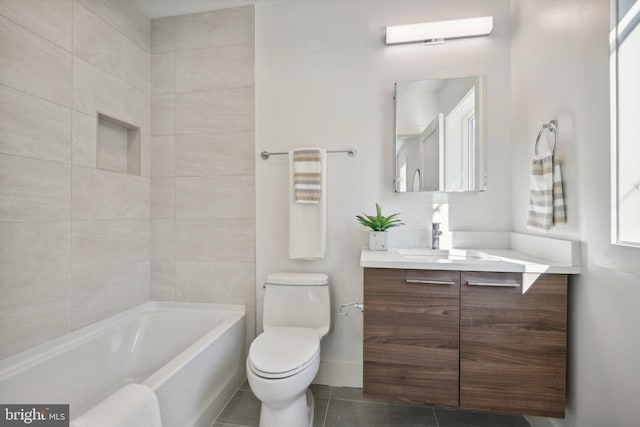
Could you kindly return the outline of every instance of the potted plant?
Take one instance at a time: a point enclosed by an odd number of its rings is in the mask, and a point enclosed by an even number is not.
[[[396,217],[400,214],[396,213],[386,217],[382,215],[381,206],[376,203],[376,216],[368,215],[363,212],[363,215],[355,215],[359,223],[371,229],[369,241],[369,250],[388,250],[389,246],[389,238],[388,229],[404,224]]]

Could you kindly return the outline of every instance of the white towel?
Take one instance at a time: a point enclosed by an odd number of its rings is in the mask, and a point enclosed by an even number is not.
[[[326,225],[327,211],[326,168],[326,151],[323,149],[308,149],[294,150],[289,152],[289,258],[294,259],[303,259],[312,260],[325,258],[326,253],[326,239],[327,229]],[[315,150],[319,155],[319,162],[315,165],[303,165],[315,168],[319,174],[319,188],[314,186],[314,194],[319,194],[318,200],[314,201],[310,200],[296,202],[296,185],[295,178],[296,168],[300,169],[299,161],[294,162],[295,152],[309,152]]]
[[[546,231],[552,228],[554,225],[566,223],[565,208],[564,204],[561,173],[559,164],[554,162],[553,153],[549,152],[547,154],[536,156],[532,161],[530,193],[527,227]]]
[[[109,396],[82,415],[71,422],[70,427],[162,427],[159,404],[155,393],[147,386],[140,384],[128,384]]]

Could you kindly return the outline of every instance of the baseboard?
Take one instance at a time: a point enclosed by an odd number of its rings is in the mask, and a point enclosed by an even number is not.
[[[363,364],[359,362],[333,361],[321,361],[319,371],[313,383],[341,387],[350,387],[361,388],[363,384]]]

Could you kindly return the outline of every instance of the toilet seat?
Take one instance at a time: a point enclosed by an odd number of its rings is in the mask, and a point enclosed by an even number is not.
[[[290,327],[273,327],[264,332],[255,339],[249,348],[248,365],[255,374],[263,378],[274,379],[285,378],[295,375],[308,367],[320,356],[320,340],[316,332],[312,328]]]

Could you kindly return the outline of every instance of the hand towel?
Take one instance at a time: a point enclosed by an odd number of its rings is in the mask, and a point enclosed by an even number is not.
[[[308,203],[319,204],[321,195],[321,176],[322,172],[321,153],[321,149],[301,149],[292,151],[293,159],[294,181],[293,189],[296,203]]]
[[[536,156],[532,161],[532,166],[530,186],[530,194],[527,227],[546,231],[552,228],[554,225],[566,223],[566,219],[562,185],[562,180],[560,166],[554,160],[554,155],[549,151],[547,154]]]
[[[296,259],[316,260],[324,258],[326,254],[326,237],[327,229],[326,225],[327,211],[326,168],[326,151],[322,149],[312,149],[293,150],[289,152],[289,258]],[[302,179],[296,182],[296,173],[315,173],[311,180]],[[301,159],[313,159],[307,161]]]
[[[109,396],[82,415],[71,422],[70,427],[162,427],[159,404],[155,392],[143,384],[128,384]]]

